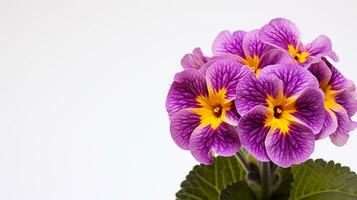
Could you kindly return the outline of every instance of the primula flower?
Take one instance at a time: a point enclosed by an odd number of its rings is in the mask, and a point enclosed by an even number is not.
[[[195,69],[199,69],[205,64],[209,61],[209,57],[205,56],[202,52],[200,48],[195,48],[192,52],[192,53],[185,54],[181,60],[181,64],[184,69],[188,69],[191,68]]]
[[[185,54],[181,60],[181,66],[185,69],[196,69],[200,71],[204,74],[205,74],[208,68],[214,63],[219,60],[226,59],[232,59],[234,58],[228,55],[217,56],[209,57],[204,55],[200,48],[195,48],[192,52],[192,53]]]
[[[353,82],[348,80],[333,66],[325,59],[321,62],[311,65],[309,69],[319,82],[321,88],[325,95],[324,103],[325,113],[325,118],[322,130],[317,136],[316,134],[316,139],[321,139],[330,136],[331,141],[336,145],[340,146],[344,145],[347,141],[349,137],[349,132],[355,128],[356,123],[351,120],[351,117],[356,113],[357,109],[356,90]]]
[[[293,164],[298,164],[308,159],[314,148],[315,134],[319,132],[322,126],[324,113],[323,106],[323,94],[315,77],[307,70],[294,64],[285,65],[280,64],[266,67],[259,74],[259,79],[252,73],[247,75],[237,86],[236,108],[239,114],[242,115],[238,125],[239,135],[242,145],[256,158],[261,161],[271,161],[282,167],[288,167]]]
[[[232,156],[240,147],[240,141],[235,127],[238,122],[239,116],[235,109],[234,100],[236,92],[236,87],[238,83],[250,70],[234,60],[219,60],[213,64],[207,71],[205,75],[200,71],[193,69],[188,69],[175,75],[174,81],[169,91],[166,103],[166,107],[170,117],[170,129],[172,137],[178,146],[186,150],[190,150],[194,157],[200,162],[206,164],[211,164],[213,161],[213,154],[225,156]]]
[[[257,74],[266,66],[274,64],[284,63],[288,63],[293,62],[289,55],[280,50],[274,49],[273,50],[271,46],[264,43],[259,39],[259,30],[254,30],[249,32],[241,31],[237,31],[232,34],[228,31],[224,31],[219,34],[216,38],[213,45],[212,50],[214,56],[230,56],[249,68]]]
[[[272,20],[260,30],[260,39],[265,43],[284,50],[288,52],[295,61],[295,62],[301,64],[299,65],[307,66],[312,63],[319,61],[320,58],[324,56],[329,56],[335,61],[339,60],[337,56],[332,50],[332,45],[330,40],[326,35],[321,35],[314,40],[310,43],[306,45],[302,44],[301,39],[300,33],[297,27],[290,21],[286,19],[281,18],[277,18]]]

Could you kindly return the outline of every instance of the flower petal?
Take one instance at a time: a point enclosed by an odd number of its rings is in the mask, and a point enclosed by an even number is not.
[[[212,49],[213,53],[213,55],[221,55],[232,54],[244,57],[244,52],[242,47],[243,39],[246,33],[245,31],[237,31],[232,34],[228,31],[223,31],[218,35],[214,41]]]
[[[349,117],[351,117],[356,113],[357,109],[357,105],[356,92],[355,90],[345,89],[343,90],[341,90],[336,93],[334,98],[335,98],[336,103],[342,106],[347,112]]]
[[[324,121],[321,131],[316,135],[315,136],[316,140],[324,139],[325,138],[335,132],[337,128],[337,120],[336,116],[334,112],[330,110],[325,110],[325,114]]]
[[[278,65],[273,65],[265,67],[259,74],[259,77],[270,76],[273,74],[283,82],[284,95],[287,97],[291,97],[292,96],[297,95],[303,91],[304,89],[309,87],[314,88],[318,88],[319,84],[316,78],[307,70],[298,65],[292,64],[276,64]]]
[[[265,122],[267,118],[272,116],[273,114],[268,108],[259,105],[254,108],[244,115],[241,118],[238,123],[238,133],[243,147],[247,149],[249,153],[253,155],[257,159],[261,161],[269,161],[265,148],[265,144],[264,143],[266,136],[270,129],[269,127],[265,127]]]
[[[204,74],[206,74],[207,70],[216,62],[220,60],[228,59],[232,59],[230,60],[241,62],[238,60],[242,59],[238,56],[234,55],[223,55],[219,56],[215,56],[211,57],[204,65],[200,66],[202,67],[198,70]]]
[[[248,32],[243,39],[243,44],[242,46],[246,57],[248,55],[252,57],[255,56],[261,57],[265,52],[271,48],[271,46],[264,43],[260,40],[259,33],[259,29]]]
[[[227,89],[226,98],[230,100],[235,98],[236,94],[236,88],[238,83],[242,80],[245,75],[251,72],[250,70],[238,62],[231,59],[223,59],[225,60],[220,60],[211,65],[211,67],[207,70],[206,75],[209,86],[211,86],[214,90],[216,92],[222,89]]]
[[[280,49],[272,49],[263,54],[259,62],[259,68],[262,69],[266,66],[270,65],[281,64],[293,64],[294,62],[294,61],[290,55],[286,52]]]
[[[282,48],[286,50],[288,49],[288,45],[293,45],[293,47],[296,47],[300,42],[300,33],[297,27],[290,21],[286,19],[280,18],[276,18],[278,19],[274,19],[268,24],[263,27],[260,32],[260,36],[262,41],[278,48]]]
[[[327,59],[324,57],[328,57],[331,58],[334,62],[338,62],[339,61],[339,57],[337,55],[334,51],[328,51],[330,52],[323,53],[315,56],[312,62],[314,62],[312,63],[318,62],[324,59]]]
[[[299,96],[296,100],[295,105],[295,110],[297,111],[291,114],[301,122],[312,129],[314,133],[319,133],[322,127],[324,120],[323,115],[324,117],[324,96],[321,90],[320,89],[312,88],[306,88]]]
[[[238,113],[242,115],[246,113],[253,108],[258,105],[268,106],[267,101],[268,96],[272,97],[277,98],[283,89],[281,80],[277,79],[274,75],[257,78],[256,77],[255,73],[252,72],[245,77],[237,86],[236,98],[235,102]]]
[[[332,88],[334,90],[340,90],[349,88],[353,88],[354,86],[353,82],[347,79],[328,61],[326,60],[328,59],[323,58],[323,60],[330,69],[332,74],[329,84]]]
[[[326,62],[321,61],[320,62],[312,64],[309,68],[309,70],[317,79],[320,85],[320,88],[326,88],[331,78],[332,74],[331,70],[330,69],[325,63]]]
[[[352,123],[347,113],[344,109],[342,109],[336,112],[335,110],[335,114],[337,118],[337,122],[338,124],[336,132],[330,135],[330,138],[333,144],[334,144],[337,146],[342,146],[346,144],[349,137],[349,133],[352,129]]]
[[[240,116],[237,111],[235,107],[235,105],[233,102],[232,107],[229,111],[226,112],[226,118],[225,122],[226,122],[231,125],[236,126],[237,126]]]
[[[184,56],[181,60],[181,64],[184,69],[192,68],[195,69],[200,69],[202,65],[203,65],[208,62],[208,58],[204,56],[200,48],[195,48],[192,53],[184,55]]]
[[[320,35],[314,40],[310,43],[304,46],[303,52],[304,51],[306,51],[310,53],[310,55],[315,56],[321,54],[327,53],[332,51],[332,44],[330,40],[327,36],[323,35]]]
[[[189,147],[193,156],[200,162],[204,164],[211,164],[213,161],[213,154],[216,153],[222,156],[232,156],[238,151],[240,147],[240,143],[238,135],[236,129],[232,126],[226,123],[222,123],[217,129],[212,129],[211,126],[201,127],[196,128],[191,136],[190,143]]]
[[[297,123],[292,123],[289,127],[289,133],[283,134],[278,130],[269,133],[266,138],[265,143],[266,147],[266,151],[271,161],[278,165],[282,167],[289,167],[293,164],[299,164],[307,160],[313,151],[314,149],[314,142],[315,138],[313,133],[311,129],[301,124]]]
[[[170,119],[170,129],[171,135],[176,144],[181,148],[187,150],[189,149],[190,138],[194,130],[195,129],[199,126],[200,122],[200,116],[196,114],[189,109],[184,109],[174,114]]]
[[[203,74],[197,70],[193,69],[187,69],[175,75],[174,81],[169,90],[168,95],[166,101],[166,108],[170,116],[184,108],[195,108],[200,107],[196,100],[197,95],[208,95],[206,80]]]

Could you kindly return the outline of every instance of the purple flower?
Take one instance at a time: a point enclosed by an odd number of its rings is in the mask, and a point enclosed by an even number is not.
[[[259,37],[259,30],[254,30],[249,32],[241,31],[237,31],[232,34],[228,31],[223,31],[217,36],[215,40],[212,48],[214,56],[232,56],[230,57],[237,60],[248,67],[257,74],[266,66],[269,65],[281,63],[289,63],[293,62],[293,61],[288,54],[280,50],[274,49],[269,45],[262,42]]]
[[[241,117],[238,126],[240,140],[243,146],[256,158],[261,161],[271,161],[282,167],[288,167],[293,164],[298,164],[308,159],[314,148],[315,134],[319,133],[322,127],[324,111],[323,106],[323,94],[315,77],[307,70],[294,64],[280,64],[268,66],[259,73],[259,79],[252,73],[247,75],[237,86],[236,108]]]
[[[344,145],[347,141],[349,137],[349,132],[355,128],[356,123],[351,120],[351,117],[356,113],[357,109],[356,90],[353,82],[348,80],[333,66],[325,59],[321,62],[311,65],[309,69],[319,82],[321,88],[325,95],[324,104],[325,114],[325,118],[322,130],[320,132],[316,137],[316,139],[321,139],[330,136],[331,141],[336,145],[340,146]]]
[[[325,56],[329,56],[335,61],[339,60],[337,56],[332,50],[332,45],[330,40],[326,35],[321,35],[314,40],[310,43],[306,45],[302,44],[301,39],[300,33],[297,27],[290,21],[286,19],[280,18],[276,18],[278,19],[271,20],[269,24],[265,25],[260,32],[260,36],[261,40],[265,43],[273,46],[287,51],[296,62],[302,65],[307,66],[312,63],[319,61],[321,57]]]
[[[236,87],[238,83],[250,70],[244,67],[238,62],[231,60],[218,60],[207,71],[205,75],[201,72],[195,69],[187,69],[177,74],[169,91],[166,103],[166,107],[170,117],[170,129],[172,137],[178,146],[186,150],[190,150],[194,157],[200,162],[205,164],[209,164],[213,162],[213,154],[225,156],[232,156],[240,147],[240,141],[235,127],[238,122],[239,116],[235,108],[234,99],[236,95]]]
[[[185,54],[181,60],[181,66],[185,69],[196,69],[200,71],[204,74],[205,74],[208,68],[214,63],[219,60],[226,59],[233,59],[233,57],[228,55],[208,57],[203,54],[200,48],[195,48],[192,52],[192,53]]]
[[[191,68],[195,69],[199,69],[205,64],[209,61],[209,57],[204,56],[200,48],[195,48],[191,53],[184,55],[182,59],[181,60],[181,64],[184,69],[187,69]]]

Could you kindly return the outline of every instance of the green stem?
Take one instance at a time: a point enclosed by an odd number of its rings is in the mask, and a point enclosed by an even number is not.
[[[279,166],[273,163],[272,162],[270,166],[271,174],[271,175],[275,175],[277,171],[279,168]]]
[[[246,182],[253,192],[255,193],[258,200],[270,200],[273,192],[276,188],[275,184],[279,184],[276,179],[277,175],[276,174],[279,167],[271,162],[259,162],[259,161],[255,164],[249,164],[246,156],[240,149],[235,155],[236,158],[240,163],[246,172]]]
[[[270,189],[271,179],[271,174],[270,163],[268,162],[261,162],[260,168],[261,180],[262,194],[261,199],[264,200],[269,200],[270,198],[271,193]]]
[[[240,163],[242,167],[243,167],[247,174],[249,174],[251,171],[251,169],[247,160],[245,156],[241,150],[239,150],[235,155],[235,156]]]

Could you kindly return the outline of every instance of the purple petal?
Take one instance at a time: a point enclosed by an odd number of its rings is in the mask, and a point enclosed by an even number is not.
[[[314,133],[318,133],[321,129],[323,124],[324,118],[323,119],[324,113],[324,96],[321,90],[316,88],[306,88],[299,96],[296,100],[295,105],[296,112],[295,112],[291,114],[301,122],[312,129]]]
[[[317,79],[320,85],[320,88],[326,88],[331,78],[332,74],[331,70],[330,69],[325,63],[326,62],[321,61],[320,62],[312,64],[309,68],[309,70]]]
[[[278,165],[282,167],[289,167],[293,164],[299,164],[307,160],[313,151],[314,149],[314,142],[315,138],[313,133],[311,129],[301,124],[296,123],[290,124],[289,128],[289,132],[285,134],[280,133],[279,129],[274,131],[275,132],[270,132],[267,136],[265,141],[266,149],[268,155],[271,161]]]
[[[349,137],[349,134],[348,134],[352,129],[352,123],[346,111],[345,110],[341,110],[337,112],[335,112],[335,114],[337,118],[337,122],[338,124],[336,132],[330,135],[330,138],[333,144],[334,144],[337,146],[342,146],[346,144]]]
[[[326,60],[328,59],[323,59],[323,60],[330,69],[332,74],[329,84],[332,88],[334,90],[340,90],[348,88],[354,87],[354,86],[353,82],[345,78],[331,63]]]
[[[247,67],[245,67],[237,61],[236,61],[229,59],[224,59],[226,60],[221,60],[217,61],[207,70],[206,75],[208,83],[216,92],[222,89],[226,89],[227,91],[225,99],[234,99],[236,95],[236,89],[237,85],[242,79],[245,75],[251,72]]]
[[[290,55],[285,51],[278,49],[272,49],[263,54],[259,62],[259,68],[262,69],[266,66],[270,65],[281,64],[293,64],[294,62],[294,61]]]
[[[206,74],[207,70],[216,62],[220,60],[230,59],[236,61],[240,59],[238,56],[234,55],[223,55],[221,56],[217,56],[211,57],[204,65],[200,66],[202,67],[198,70],[204,74]]]
[[[237,126],[240,116],[237,111],[235,105],[233,101],[232,108],[228,111],[226,113],[226,118],[225,122],[226,122],[231,125],[236,126]]]
[[[201,73],[206,74],[207,71],[211,66],[213,64],[217,61],[215,60],[211,60],[209,61],[203,65],[201,67],[199,70]]]
[[[242,116],[238,123],[238,133],[243,147],[247,149],[249,153],[253,155],[257,159],[261,161],[269,161],[265,148],[264,142],[266,137],[270,129],[269,127],[265,127],[265,123],[267,118],[272,117],[273,113],[267,108],[263,106],[257,106]]]
[[[212,129],[211,126],[201,127],[196,128],[193,133],[190,140],[190,147],[192,155],[200,162],[206,164],[211,164],[213,161],[213,154],[216,153],[222,156],[232,156],[238,151],[240,147],[240,143],[238,135],[236,129],[232,126],[226,123],[222,123],[217,129]]]
[[[341,90],[336,93],[334,98],[336,102],[337,103],[343,107],[347,112],[349,117],[351,117],[355,114],[357,110],[357,105],[356,92],[355,90],[343,89],[345,90]]]
[[[278,18],[271,21],[261,29],[260,34],[261,40],[266,43],[276,47],[285,49],[287,50],[289,45],[293,45],[295,48],[300,42],[300,33],[298,29],[291,21],[282,18]]]
[[[336,116],[334,112],[330,110],[325,110],[325,114],[324,121],[321,131],[314,137],[318,140],[323,139],[335,132],[337,128],[337,120]]]
[[[179,111],[185,108],[195,108],[200,107],[196,100],[196,97],[200,95],[208,95],[206,80],[203,74],[197,70],[193,69],[187,69],[175,75],[174,81],[169,90],[166,102],[166,108],[170,116]]]
[[[218,35],[214,41],[212,49],[213,53],[213,55],[223,55],[230,54],[237,55],[243,57],[244,57],[244,52],[242,47],[243,39],[246,33],[247,32],[241,31],[237,31],[233,33],[233,35],[228,31],[223,31]]]
[[[259,30],[255,30],[248,32],[245,36],[243,40],[243,49],[246,57],[248,55],[252,57],[254,56],[258,56],[261,57],[265,52],[271,48],[270,46],[264,43],[260,40],[259,34]]]
[[[338,62],[339,61],[339,57],[337,55],[334,51],[330,51],[328,52],[322,53],[314,56],[313,59],[312,58],[310,62],[313,63],[320,62],[322,60],[327,59],[324,57],[328,57],[331,58],[334,62]],[[309,56],[308,60],[310,58]]]
[[[200,48],[195,48],[192,53],[193,54],[186,54],[181,60],[181,64],[185,70],[186,69],[191,68],[196,69],[200,69],[202,65],[203,65],[208,62],[208,58],[204,56]]]
[[[278,97],[282,90],[282,82],[273,75],[272,76],[268,76],[257,78],[256,77],[255,73],[250,73],[238,84],[237,89],[237,93],[235,102],[238,113],[242,115],[246,113],[253,108],[258,105],[268,106],[267,101],[268,97],[278,98]]]
[[[278,65],[273,65],[265,67],[259,74],[261,78],[265,76],[270,76],[273,74],[283,82],[284,94],[287,97],[297,95],[303,91],[304,89],[309,87],[314,88],[318,88],[319,84],[316,78],[307,70],[298,65],[290,64],[276,64]]]
[[[332,51],[332,44],[330,40],[327,36],[323,35],[321,35],[318,37],[310,43],[305,46],[303,50],[304,51],[306,51],[310,53],[310,55],[315,56],[321,54],[327,53]]]
[[[196,114],[192,111],[189,109],[184,109],[174,114],[170,119],[170,129],[171,135],[176,144],[181,148],[187,150],[189,149],[190,138],[194,129],[199,126],[200,122],[200,116]]]

